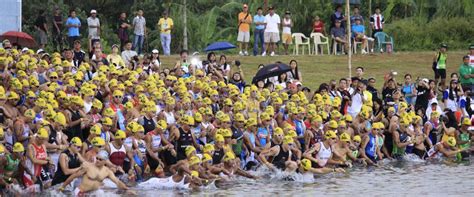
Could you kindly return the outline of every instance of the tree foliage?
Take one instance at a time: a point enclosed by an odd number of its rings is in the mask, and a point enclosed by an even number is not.
[[[395,35],[396,46],[400,49],[408,50],[419,49],[430,49],[436,42],[444,42],[453,43],[453,46],[465,47],[460,42],[473,42],[472,26],[468,23],[474,21],[474,1],[470,0],[372,0],[372,10],[376,7],[380,7],[386,19],[386,28],[388,32]],[[139,8],[144,10],[149,35],[145,45],[149,50],[153,48],[160,48],[159,30],[156,24],[163,11],[169,10],[170,17],[174,20],[175,26],[173,31],[172,52],[177,52],[182,49],[183,31],[183,15],[184,9],[183,0],[44,0],[23,0],[23,20],[24,30],[30,33],[34,31],[33,24],[39,10],[44,9],[51,16],[55,7],[61,8],[65,18],[69,9],[75,9],[84,25],[90,9],[97,9],[102,25],[102,37],[108,47],[113,43],[118,43],[118,39],[115,33],[116,23],[120,12],[126,12],[131,20]],[[188,41],[190,50],[203,50],[210,42],[225,40],[235,42],[237,34],[237,15],[240,11],[242,3],[248,3],[252,16],[256,13],[257,7],[265,7],[264,0],[188,0],[186,9],[188,25]],[[329,18],[334,10],[333,0],[266,0],[268,4],[276,7],[276,13],[282,15],[287,10],[291,12],[294,23],[293,32],[311,33],[311,26],[313,19],[317,14],[326,24],[329,29]],[[369,0],[363,0],[359,6],[364,17],[369,18]],[[81,29],[81,33],[85,39],[87,32],[86,24]],[[458,29],[444,31],[446,27]],[[51,26],[51,17],[47,19]],[[414,43],[412,39],[418,39]]]

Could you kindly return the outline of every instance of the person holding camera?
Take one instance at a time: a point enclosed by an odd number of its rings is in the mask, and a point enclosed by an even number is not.
[[[241,66],[241,64],[239,60],[236,60],[235,62],[236,68],[237,66],[238,71],[233,73],[231,79],[230,77],[229,83],[236,85],[239,89],[242,94],[245,86],[246,86],[246,82],[244,81],[244,77],[243,72]]]

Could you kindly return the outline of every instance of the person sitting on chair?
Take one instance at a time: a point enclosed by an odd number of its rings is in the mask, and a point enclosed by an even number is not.
[[[362,23],[361,25],[361,20],[357,18],[356,20],[355,18],[356,23],[352,26],[352,30],[353,36],[356,42],[362,42],[362,54],[366,54],[369,53],[365,50],[368,46],[368,42],[370,41],[373,41],[375,39],[366,36],[365,33],[365,27]]]
[[[334,42],[341,43],[344,47],[346,52],[348,51],[348,47],[349,47],[347,43],[346,34],[345,30],[342,26],[341,28],[341,21],[339,20],[335,22],[335,27],[331,28],[331,37],[333,38]]]

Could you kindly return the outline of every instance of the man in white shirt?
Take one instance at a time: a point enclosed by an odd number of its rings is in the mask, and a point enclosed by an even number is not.
[[[125,64],[125,65],[129,66],[131,61],[133,57],[138,55],[137,52],[133,51],[132,49],[132,45],[131,41],[126,41],[124,49],[121,54],[123,60]]]
[[[89,51],[93,50],[92,49],[91,47],[93,46],[95,42],[100,42],[100,22],[98,18],[97,17],[97,11],[95,10],[91,10],[90,15],[91,13],[91,16],[87,18],[88,29]]]
[[[135,50],[140,54],[142,53],[144,40],[146,36],[146,21],[144,17],[143,16],[143,10],[139,9],[137,13],[137,16],[133,19],[132,24],[134,31],[134,35],[133,49]]]
[[[275,54],[274,52],[276,47],[276,43],[280,40],[279,32],[279,28],[281,21],[279,15],[274,13],[274,9],[273,7],[269,7],[269,14],[266,14],[264,23],[265,23],[264,41],[266,45],[266,49],[270,52],[270,56],[274,56]],[[262,56],[266,56],[266,51],[264,51],[262,55]]]

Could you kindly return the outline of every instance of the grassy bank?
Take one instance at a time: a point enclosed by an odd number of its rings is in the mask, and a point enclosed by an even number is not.
[[[303,84],[309,87],[313,90],[317,88],[321,83],[328,82],[332,79],[337,79],[348,76],[347,60],[347,56],[336,56],[332,55],[316,56],[289,56],[261,57],[247,56],[243,57],[239,56],[228,56],[229,61],[237,60],[241,61],[246,81],[250,82],[255,73],[259,64],[268,64],[280,61],[287,63],[293,59],[297,60],[301,72],[303,77]],[[377,86],[380,87],[383,82],[383,76],[392,70],[398,72],[397,81],[402,82],[404,74],[410,73],[414,79],[420,77],[433,78],[433,72],[431,68],[432,60],[434,52],[401,52],[403,53],[366,55],[357,55],[353,56],[352,66],[353,74],[356,67],[361,66],[365,67],[365,78],[374,77],[377,79]],[[462,62],[462,58],[468,51],[448,52],[448,75],[453,72],[457,72],[459,66]],[[166,57],[162,56],[161,58],[166,67],[171,67],[178,60],[178,56],[174,56]],[[206,59],[205,55],[201,55],[201,59]]]

